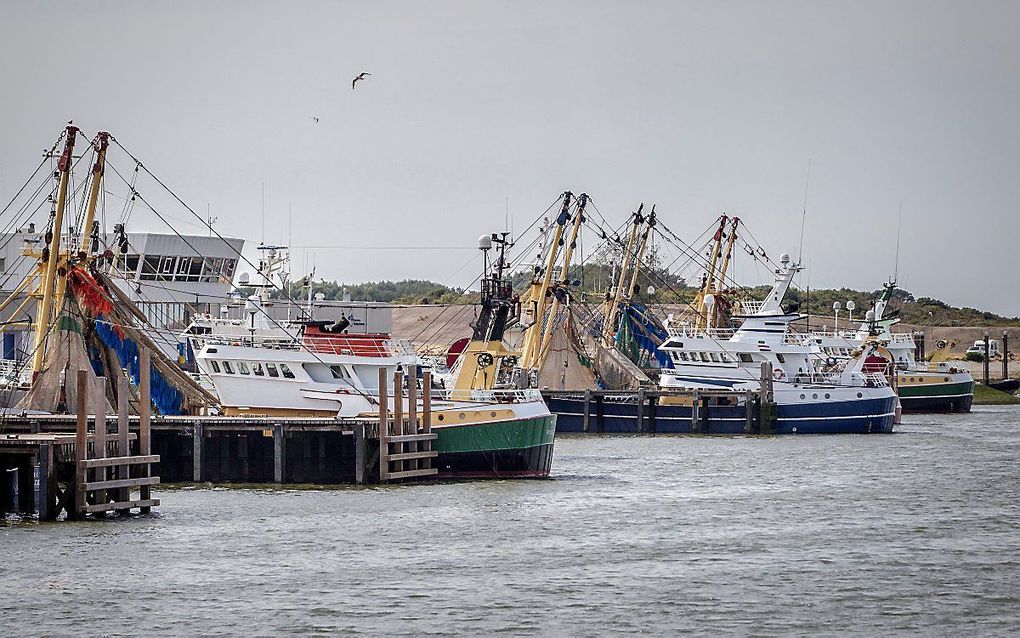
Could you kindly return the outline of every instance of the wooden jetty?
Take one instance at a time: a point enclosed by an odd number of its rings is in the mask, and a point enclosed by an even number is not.
[[[9,474],[0,492],[6,496],[3,507],[12,511],[38,512],[41,520],[53,520],[63,510],[69,518],[135,509],[145,512],[160,503],[150,495],[152,486],[162,483],[373,484],[428,479],[439,474],[434,462],[439,453],[432,448],[438,435],[432,431],[431,394],[426,391],[418,401],[416,383],[403,393],[404,378],[398,371],[392,381],[392,399],[388,379],[380,378],[379,416],[355,419],[318,417],[304,418],[151,415],[144,399],[140,415],[128,415],[125,391],[115,419],[108,420],[103,409],[88,410],[76,415],[6,414],[0,422],[0,467]],[[89,391],[84,375],[78,380],[81,396]],[[430,372],[424,372],[424,387],[431,387]],[[139,491],[134,501],[127,495],[133,487]],[[102,396],[95,392],[95,405],[101,405]]]
[[[770,435],[776,432],[776,414],[773,394],[771,364],[764,362],[759,391],[726,389],[668,390],[642,388],[635,391],[578,390],[543,390],[542,394],[551,411],[557,414],[557,433],[620,434],[683,434]]]
[[[159,462],[159,456],[151,454],[151,421],[148,406],[148,376],[143,374],[140,394],[144,399],[136,433],[129,432],[126,377],[119,378],[123,390],[116,417],[116,429],[111,431],[107,418],[104,391],[106,380],[100,376],[91,392],[87,372],[79,370],[77,380],[79,412],[63,419],[73,419],[74,432],[43,432],[38,421],[32,424],[30,433],[0,434],[0,465],[12,477],[6,486],[5,510],[16,512],[37,512],[40,520],[56,520],[63,510],[70,521],[90,515],[100,518],[108,512],[127,513],[134,509],[146,514],[160,502],[151,497],[151,486],[159,483],[160,477],[152,474],[151,466]],[[148,372],[147,359],[143,357],[143,371]],[[133,488],[139,488],[138,498],[132,495]]]

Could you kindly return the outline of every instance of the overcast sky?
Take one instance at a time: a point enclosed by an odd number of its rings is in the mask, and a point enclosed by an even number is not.
[[[266,241],[288,240],[288,206],[292,206],[296,270],[313,257],[320,275],[347,281],[413,277],[463,285],[474,277],[475,264],[462,271],[479,234],[503,228],[506,198],[518,228],[546,208],[564,189],[589,193],[605,215],[622,221],[639,202],[654,203],[671,228],[696,236],[723,210],[741,216],[772,253],[797,252],[808,159],[812,162],[804,255],[811,287],[877,288],[893,270],[897,209],[904,206],[899,281],[914,294],[1020,315],[1017,256],[1020,239],[1020,2],[1000,2],[338,2],[5,3],[0,7],[0,198],[7,201],[69,118],[89,133],[108,129],[195,207],[218,217],[217,230],[256,242],[261,238],[261,187],[266,184]],[[165,230],[152,216],[136,215],[134,230]],[[465,246],[462,250],[379,250],[380,246]],[[351,79],[363,70],[373,74],[352,92]]]

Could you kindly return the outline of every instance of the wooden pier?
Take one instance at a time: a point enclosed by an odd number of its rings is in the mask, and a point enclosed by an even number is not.
[[[380,379],[381,397],[378,416],[364,418],[176,416],[152,415],[144,408],[138,416],[127,414],[126,392],[117,393],[125,398],[115,418],[109,419],[102,408],[75,415],[7,414],[0,417],[0,470],[6,470],[0,493],[5,511],[38,512],[42,520],[51,520],[64,510],[69,518],[135,509],[144,512],[160,504],[150,493],[153,486],[162,483],[307,484],[373,484],[428,479],[439,474],[434,462],[438,455],[433,446],[438,434],[432,431],[431,394],[424,393],[419,403],[415,382],[404,392],[404,377],[399,372],[391,379]],[[81,396],[89,391],[83,376],[78,380]],[[430,387],[430,373],[423,373],[424,387]],[[132,500],[127,493],[137,489],[137,497]]]

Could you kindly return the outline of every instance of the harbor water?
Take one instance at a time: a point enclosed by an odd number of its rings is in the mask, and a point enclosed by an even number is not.
[[[552,480],[479,482],[339,489],[196,488],[163,486],[158,514],[96,522],[40,524],[9,519],[0,529],[0,632],[5,636],[92,634],[267,635],[322,633],[592,635],[609,633],[778,635],[859,634],[1015,635],[1020,629],[1020,408],[978,407],[969,415],[907,415],[895,435],[749,438],[669,437],[585,437],[557,439]]]

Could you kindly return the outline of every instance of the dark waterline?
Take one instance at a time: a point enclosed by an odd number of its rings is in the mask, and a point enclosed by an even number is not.
[[[553,480],[486,482],[334,490],[162,489],[159,515],[101,522],[36,524],[10,522],[0,527],[0,633],[6,636],[89,634],[218,634],[351,633],[596,635],[613,632],[649,633],[1010,635],[1020,631],[1020,477],[1020,408],[986,408],[967,415],[909,415],[894,435],[764,438],[558,438]]]

